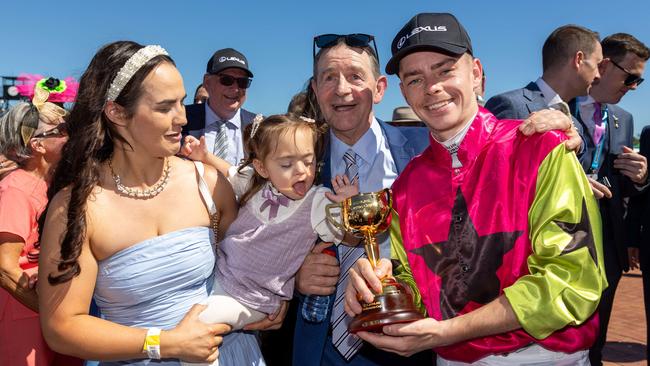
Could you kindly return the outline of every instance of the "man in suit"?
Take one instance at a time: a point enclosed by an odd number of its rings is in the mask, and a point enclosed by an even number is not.
[[[322,181],[328,185],[331,176],[344,174],[352,168],[357,172],[360,192],[370,192],[389,187],[411,158],[422,151],[428,144],[428,134],[424,128],[396,128],[377,119],[373,112],[373,105],[381,101],[387,86],[387,78],[380,74],[376,50],[369,45],[373,36],[359,35],[333,36],[329,43],[319,37],[315,37],[316,46],[320,48],[314,59],[314,75],[311,86],[316,96],[319,108],[330,129],[321,175]],[[340,271],[338,259],[322,252],[329,244],[321,243],[315,247],[314,252],[306,258],[296,278],[296,289],[301,293],[294,342],[293,365],[326,365],[431,364],[431,353],[408,359],[377,350],[372,347],[362,347],[359,353],[354,355],[357,348],[356,339],[340,333],[351,319],[344,317],[339,328],[330,326],[343,311],[332,310],[337,290],[345,290],[345,282],[338,281]],[[306,295],[321,295],[330,297],[326,320],[321,322],[308,322],[300,315]],[[389,254],[388,240],[383,238],[381,251],[385,257]],[[363,253],[363,249],[356,247],[350,256]],[[350,156],[354,161],[354,168],[346,161]],[[334,346],[333,337],[339,347]]]
[[[577,96],[585,95],[592,84],[599,76],[598,65],[602,59],[602,53],[598,34],[586,28],[574,25],[567,25],[558,28],[551,33],[543,45],[542,54],[543,73],[541,77],[522,88],[503,93],[490,98],[486,104],[486,108],[492,112],[498,119],[518,119],[525,118],[530,114],[544,109],[551,108],[562,110],[567,113],[566,104]],[[590,180],[594,194],[598,197],[610,194],[608,188],[594,180]]]
[[[600,326],[600,335],[590,352],[591,365],[600,365],[602,361],[602,349],[604,345],[616,288],[623,272],[628,270],[627,234],[624,228],[624,216],[626,212],[625,198],[638,194],[647,183],[647,159],[631,149],[633,133],[633,117],[628,112],[616,105],[628,91],[635,90],[642,81],[646,61],[650,56],[650,52],[644,44],[629,34],[618,33],[605,38],[601,43],[604,59],[599,66],[600,72],[600,79],[594,82],[587,96],[577,98],[571,105],[572,113],[578,120],[577,128],[581,130],[585,140],[585,150],[581,160],[583,168],[591,179],[606,183],[610,186],[611,198],[601,199],[599,203],[603,225],[603,241],[605,265],[609,287],[604,291],[599,308]]]
[[[572,25],[567,25],[558,28],[551,33],[545,41],[542,51],[543,75],[534,82],[530,82],[526,87],[494,96],[487,101],[486,106],[498,119],[522,119],[534,112],[554,106],[563,102],[567,103],[575,97],[586,94],[593,81],[599,77],[598,65],[602,58],[602,53],[598,34],[583,27]]]
[[[231,48],[227,48],[216,51],[207,63],[207,68],[203,80],[203,85],[207,91],[209,96],[207,103],[199,103],[186,106],[186,116],[188,123],[184,126],[182,131],[183,135],[191,135],[199,138],[205,135],[206,143],[210,152],[234,165],[238,165],[245,155],[244,144],[244,128],[251,123],[256,115],[242,108],[246,98],[246,92],[252,81],[253,76],[246,58],[243,54]]]
[[[626,219],[630,234],[628,241],[629,245],[629,264],[632,269],[640,268],[642,272],[643,284],[643,291],[646,321],[647,336],[646,341],[646,360],[649,354],[648,349],[648,340],[650,340],[650,189],[646,188],[642,194],[630,198],[629,212]],[[645,126],[640,137],[640,152],[646,159],[650,159],[650,126]]]

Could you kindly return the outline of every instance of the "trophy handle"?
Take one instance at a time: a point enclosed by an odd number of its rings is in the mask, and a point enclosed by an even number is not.
[[[342,203],[332,203],[326,205],[326,217],[329,222],[337,228],[342,231],[347,231],[343,225],[332,217],[331,213],[331,209],[336,208],[337,208],[342,211],[343,210]]]

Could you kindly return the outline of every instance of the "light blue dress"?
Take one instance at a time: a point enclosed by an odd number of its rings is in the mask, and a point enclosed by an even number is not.
[[[174,328],[194,304],[202,302],[209,294],[215,262],[214,240],[212,230],[206,227],[190,227],[152,238],[135,244],[98,263],[98,272],[94,298],[101,311],[103,319],[127,326],[143,328],[157,327],[163,329]],[[255,335],[242,332],[234,332],[224,337],[223,343],[219,349],[220,366],[263,366],[264,362]],[[100,362],[100,366],[127,365],[181,365],[177,359],[154,360],[139,359],[119,362]]]

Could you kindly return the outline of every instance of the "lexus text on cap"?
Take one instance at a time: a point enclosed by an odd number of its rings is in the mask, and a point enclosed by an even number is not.
[[[249,70],[247,58],[243,54],[232,48],[225,48],[227,49],[222,49],[215,52],[208,62],[206,72],[209,74],[216,74],[227,68],[238,68],[243,70],[247,73],[249,77],[253,77],[253,73]]]
[[[386,66],[386,74],[397,74],[399,70],[399,63],[402,58],[413,52],[430,50],[455,55],[460,55],[466,52],[473,54],[470,38],[465,29],[453,15],[448,13],[420,13],[414,17],[398,32],[391,45],[392,58],[388,62]]]

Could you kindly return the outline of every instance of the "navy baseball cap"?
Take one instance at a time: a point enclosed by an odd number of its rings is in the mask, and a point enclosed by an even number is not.
[[[461,55],[466,52],[471,55],[473,52],[470,38],[465,29],[453,15],[448,13],[420,13],[415,16],[398,32],[391,45],[392,58],[388,62],[385,69],[387,74],[397,74],[399,70],[399,63],[402,58],[413,52],[430,50],[455,55]]]
[[[215,52],[208,62],[206,72],[209,74],[216,74],[227,68],[238,68],[243,70],[247,73],[249,77],[253,77],[253,73],[249,69],[248,62],[245,56],[237,50],[230,48],[222,49]]]

